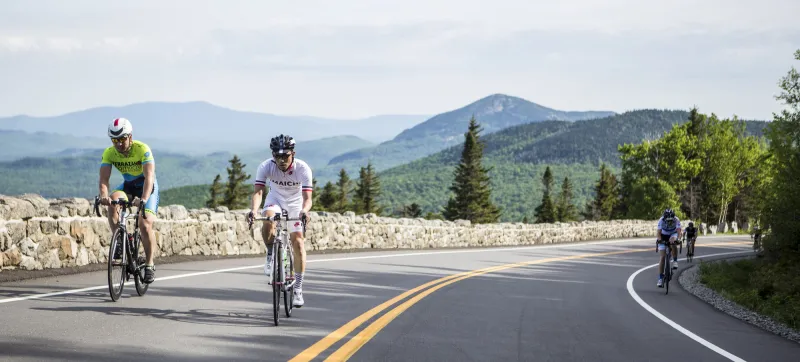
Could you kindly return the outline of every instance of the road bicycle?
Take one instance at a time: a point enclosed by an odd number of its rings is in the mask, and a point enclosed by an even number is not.
[[[669,283],[673,275],[671,265],[672,259],[672,255],[671,246],[669,242],[663,242],[659,239],[657,239],[656,251],[658,251],[658,244],[662,244],[666,245],[665,252],[663,286],[665,289],[665,294],[669,294]],[[680,240],[676,240],[677,243],[680,243]]]
[[[694,236],[687,241],[687,249],[686,260],[690,263],[692,262],[694,253],[694,249],[696,240],[696,236]]]
[[[273,293],[273,310],[274,324],[278,327],[280,316],[280,304],[281,294],[283,294],[285,315],[290,319],[293,309],[294,283],[295,285],[293,248],[288,240],[288,222],[302,222],[304,234],[306,229],[306,222],[305,218],[288,218],[288,210],[282,209],[281,213],[277,214],[272,217],[255,217],[249,223],[251,230],[253,221],[260,220],[269,220],[276,221],[278,225],[272,248],[273,250],[271,259],[272,269],[269,278],[268,284],[272,285]]]
[[[111,201],[111,205],[119,205],[123,206],[118,215],[118,226],[111,239],[108,255],[108,285],[111,298],[115,303],[120,297],[125,283],[133,276],[138,296],[144,296],[150,285],[144,282],[146,260],[140,232],[138,215],[140,214],[146,219],[144,205],[138,205],[136,214],[129,211],[136,203],[121,198]],[[128,232],[126,222],[127,218],[135,218],[133,233]],[[95,198],[94,209],[98,217],[102,217],[99,209],[100,201],[99,196]],[[113,272],[119,268],[118,276]]]

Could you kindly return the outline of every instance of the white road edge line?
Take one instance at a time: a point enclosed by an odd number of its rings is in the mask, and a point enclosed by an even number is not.
[[[658,263],[642,268],[632,274],[627,281],[627,290],[633,299],[646,310],[670,326],[692,339],[715,352],[735,362],[745,362],[745,360],[738,357],[717,346],[686,329],[657,311],[641,299],[634,289],[633,282],[636,276],[647,269],[658,267]],[[715,256],[739,254],[752,253],[752,251],[740,251],[738,252],[729,252],[712,254],[700,256],[696,256],[694,259],[701,259]],[[684,262],[687,258],[681,258]]]
[[[617,244],[619,243],[638,242],[647,240],[646,238],[628,238],[605,241],[587,242],[579,242],[571,244],[537,245],[508,248],[480,248],[464,250],[455,250],[431,252],[416,252],[396,254],[352,257],[306,260],[306,263],[312,263],[369,259],[396,257],[429,255],[466,253],[479,252],[501,252],[532,249],[545,249],[578,247],[592,245]],[[105,285],[47,293],[37,294],[19,297],[0,299],[0,304],[30,300],[62,295],[71,294],[108,288],[107,284]],[[219,273],[244,270],[263,267],[263,264],[247,266],[213,270],[201,272],[182,274],[158,278],[158,281],[177,279]],[[702,239],[708,239],[729,238],[732,236],[709,236]]]

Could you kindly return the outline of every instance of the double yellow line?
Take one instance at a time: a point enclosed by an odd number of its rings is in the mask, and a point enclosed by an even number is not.
[[[426,288],[433,287],[417,295],[391,310],[372,323],[328,357],[325,361],[343,361],[348,359],[381,330],[400,314],[425,297],[446,286],[465,279],[493,272],[522,266],[585,258],[637,252],[654,249],[650,248],[647,249],[634,249],[630,250],[550,258],[518,263],[508,264],[459,273],[431,281],[407,291],[375,307],[347,323],[331,333],[293,358],[289,362],[311,361],[334,344],[352,332],[368,320],[398,302]]]
[[[346,361],[395,318],[425,297],[446,286],[465,279],[489,273],[524,266],[595,257],[624,254],[645,251],[654,251],[650,248],[632,249],[620,251],[585,254],[570,256],[549,258],[517,263],[508,264],[459,273],[431,281],[407,291],[375,307],[352,320],[331,333],[290,360],[290,362],[306,362],[312,360],[367,321],[391,306],[408,297],[427,288],[430,288],[397,306],[370,324],[346,343],[331,354],[325,361]],[[739,242],[719,243],[705,245],[711,247],[729,245],[739,245],[745,243]]]

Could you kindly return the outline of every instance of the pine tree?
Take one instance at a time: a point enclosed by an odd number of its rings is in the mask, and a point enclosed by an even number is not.
[[[550,167],[547,166],[542,179],[544,190],[541,203],[535,210],[535,214],[536,218],[535,223],[551,223],[556,221],[557,211],[551,197],[551,192],[553,181],[553,176]]]
[[[221,182],[221,178],[220,174],[217,174],[214,179],[212,184],[210,188],[210,198],[206,202],[206,207],[211,208],[215,208],[220,205],[221,201],[220,198],[224,191],[223,186]]]
[[[352,206],[349,198],[352,191],[352,181],[344,168],[340,169],[339,177],[335,185],[336,187],[336,194],[337,199],[333,208],[333,211],[341,213],[348,211],[352,211]]]
[[[492,203],[490,179],[487,173],[492,169],[483,167],[481,160],[483,156],[483,144],[478,137],[481,129],[474,116],[470,120],[468,130],[465,134],[465,140],[460,162],[454,172],[454,179],[450,189],[455,195],[451,196],[443,212],[443,217],[448,220],[464,219],[474,223],[487,223],[496,222],[500,217],[501,209]]]
[[[414,218],[418,218],[422,216],[422,211],[420,207],[417,203],[413,203],[408,206],[405,207],[403,211],[403,216],[406,217]]]
[[[370,161],[366,167],[361,167],[360,170],[359,180],[357,182],[354,197],[354,205],[357,213],[363,214],[372,213],[380,215],[384,209],[378,204],[378,200],[381,194],[380,182]]]
[[[615,215],[619,201],[619,186],[616,176],[602,163],[600,169],[600,177],[594,188],[595,198],[587,203],[586,209],[582,214],[586,219],[595,220],[611,220]]]
[[[325,211],[329,211],[334,209],[338,198],[336,192],[335,186],[329,180],[325,185],[320,193],[319,198],[319,209]]]
[[[251,176],[244,172],[245,164],[243,164],[236,154],[232,159],[229,160],[230,165],[227,169],[228,177],[228,181],[225,190],[222,204],[232,210],[249,208],[249,197],[250,193],[245,183]]]
[[[577,220],[577,209],[573,203],[573,187],[568,177],[565,177],[562,186],[561,192],[558,199],[557,206],[557,220],[561,222],[567,222]]]

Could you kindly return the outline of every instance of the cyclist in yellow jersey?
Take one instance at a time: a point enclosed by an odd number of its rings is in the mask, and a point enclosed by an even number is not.
[[[121,198],[128,200],[129,195],[133,197],[139,197],[141,204],[136,206],[143,207],[148,215],[146,219],[139,216],[139,223],[142,234],[142,239],[146,255],[145,277],[143,281],[148,284],[153,282],[155,277],[154,259],[156,247],[153,224],[157,216],[157,210],[159,199],[158,184],[156,179],[154,157],[148,145],[140,141],[133,140],[131,122],[124,118],[117,118],[108,126],[108,135],[114,145],[103,152],[100,168],[99,186],[100,202],[108,207],[108,218],[112,233],[117,229],[117,222],[113,215],[118,215],[120,207],[109,202]],[[109,181],[112,170],[112,165],[120,171],[124,179],[123,183],[115,187],[109,197]],[[116,253],[121,254],[121,247]]]

